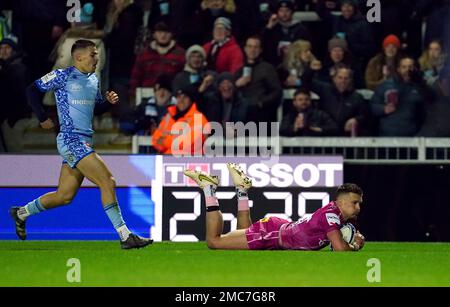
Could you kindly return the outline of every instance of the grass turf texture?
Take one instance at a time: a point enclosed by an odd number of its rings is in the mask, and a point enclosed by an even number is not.
[[[0,286],[169,286],[228,286],[259,287],[270,286],[441,286],[450,286],[450,244],[414,243],[368,243],[361,252],[333,253],[327,248],[317,252],[283,251],[218,251],[208,250],[205,243],[155,243],[146,249],[127,251],[120,250],[117,242],[86,242],[30,241],[24,242],[0,241]],[[70,268],[66,265],[69,258],[78,258],[81,263],[81,283],[71,284],[66,281],[66,274]],[[372,284],[367,281],[367,273],[371,267],[366,266],[369,258],[378,258],[381,262],[381,282]]]

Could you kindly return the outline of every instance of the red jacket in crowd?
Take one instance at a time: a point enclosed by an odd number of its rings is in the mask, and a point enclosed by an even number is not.
[[[239,70],[244,64],[244,56],[241,49],[233,36],[231,39],[220,48],[215,65],[215,71],[219,74],[223,72],[230,72],[233,74]],[[207,55],[209,55],[214,42],[209,42],[203,46],[203,47]],[[211,62],[207,64],[212,64]]]
[[[155,42],[152,42],[149,48],[138,56],[134,65],[130,82],[130,88],[131,94],[135,93],[136,87],[153,87],[161,74],[168,75],[172,80],[176,74],[184,69],[185,59],[185,50],[177,45],[173,41],[167,49],[167,52],[163,54],[157,53]]]

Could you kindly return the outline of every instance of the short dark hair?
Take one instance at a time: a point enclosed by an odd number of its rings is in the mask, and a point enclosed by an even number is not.
[[[89,40],[80,39],[82,40],[78,40],[72,45],[71,52],[72,56],[77,50],[85,49],[89,47],[96,47],[96,44],[93,42]]]
[[[295,92],[293,97],[295,98],[296,96],[301,94],[305,95],[309,97],[311,97],[311,94],[309,89],[305,87],[300,87],[302,88],[297,89]]]
[[[155,84],[156,85],[160,86],[157,88],[160,88],[168,90],[170,92],[172,92],[172,79],[170,75],[164,74],[160,74],[159,76],[158,74]]]
[[[167,23],[161,21],[157,23],[156,23],[153,29],[153,32],[165,32],[172,33],[172,31],[170,27]]]
[[[354,73],[353,69],[350,66],[343,63],[336,63],[331,69],[331,73],[330,73],[333,78],[335,77],[340,70],[344,70],[344,69],[349,71],[349,75],[351,79],[353,79]]]
[[[397,67],[398,69],[401,65],[401,62],[407,59],[412,60],[414,64],[414,67],[417,68],[417,62],[413,56],[409,54],[404,54],[400,56],[397,63]]]
[[[261,43],[260,44],[262,48],[262,37],[256,34],[249,36],[246,38],[246,44],[247,42],[247,41],[251,39],[256,40],[257,40]]]
[[[353,183],[345,183],[337,188],[336,194],[336,198],[343,194],[353,193],[357,194],[361,196],[363,195],[363,192],[361,188],[357,185]]]

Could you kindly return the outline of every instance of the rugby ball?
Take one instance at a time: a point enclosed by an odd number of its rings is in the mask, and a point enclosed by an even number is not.
[[[354,225],[350,223],[347,223],[343,225],[340,230],[343,237],[343,240],[349,244],[353,244],[355,240],[356,234],[357,233],[356,229]],[[330,249],[333,250],[333,248],[331,244],[330,245]]]
[[[355,240],[356,233],[357,233],[356,229],[353,224],[349,223],[345,224],[344,224],[340,230],[342,234],[344,241],[348,243],[349,244],[353,244]]]

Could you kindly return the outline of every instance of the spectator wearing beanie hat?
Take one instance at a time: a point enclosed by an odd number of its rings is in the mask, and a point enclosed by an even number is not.
[[[365,85],[363,76],[361,72],[354,69],[351,55],[349,51],[347,42],[343,39],[336,37],[329,40],[328,45],[328,52],[322,68],[319,72],[317,77],[323,82],[332,83],[332,77],[334,74],[338,65],[343,64],[352,68],[354,72],[354,84],[355,88],[363,88]]]
[[[233,26],[232,30],[233,36],[239,33],[238,22],[236,18],[236,6],[234,0],[223,0],[219,1],[215,0],[203,0],[201,4],[201,9],[199,13],[198,22],[200,26],[198,30],[201,34],[201,42],[205,43],[212,40],[212,34],[211,30],[214,26],[217,19],[221,17],[225,18],[229,20]]]
[[[370,60],[365,72],[366,88],[373,90],[384,81],[392,76],[395,72],[400,54],[401,43],[398,37],[391,34],[386,37],[383,41],[382,45],[383,51]]]
[[[347,43],[345,39],[335,37],[328,41],[328,51],[327,58],[325,61],[324,66],[322,70],[324,71],[329,69],[335,65],[339,63],[343,63],[349,66],[350,62],[350,56]]]
[[[391,44],[398,48],[399,49],[401,47],[401,43],[398,37],[392,34],[386,37],[383,42],[383,48],[385,48],[389,45]]]
[[[355,0],[347,0],[341,1],[341,16],[333,15],[331,11],[325,7],[325,0],[318,0],[316,8],[317,13],[323,21],[331,26],[333,37],[339,37],[347,41],[349,50],[353,57],[353,65],[358,70],[363,70],[367,62],[373,54],[373,41],[371,27],[365,16],[362,15],[358,8],[357,1]]]
[[[346,41],[346,40],[343,39],[338,37],[336,37],[329,40],[328,45],[328,51],[331,52],[332,52],[334,48],[339,48],[344,52],[348,51],[348,45]]]
[[[228,18],[218,17],[215,22],[213,32],[213,40],[204,45],[203,47],[207,56],[207,60],[208,68],[218,73],[227,72],[235,73],[243,64],[244,59],[242,51],[237,43],[236,39],[231,35],[232,25],[231,21]]]
[[[18,50],[18,42],[16,37],[11,35],[10,35],[8,36],[7,36],[1,40],[0,41],[0,45],[6,45],[10,47],[11,49],[11,53]],[[0,58],[1,60],[1,56]]]
[[[263,58],[276,67],[282,62],[287,48],[291,43],[300,39],[311,41],[311,37],[310,34],[304,25],[297,21],[294,21],[293,16],[295,9],[295,2],[288,0],[279,0],[277,6],[276,13],[271,16],[263,32],[263,40],[264,44],[263,49],[264,53]]]
[[[203,48],[199,45],[193,45],[186,51],[186,63],[183,71],[177,74],[173,82],[173,88],[181,88],[188,85],[192,85],[195,87],[197,94],[197,107],[201,112],[205,112],[204,106],[203,95],[207,92],[213,90],[212,87],[216,73],[207,69],[206,64],[206,54]]]

